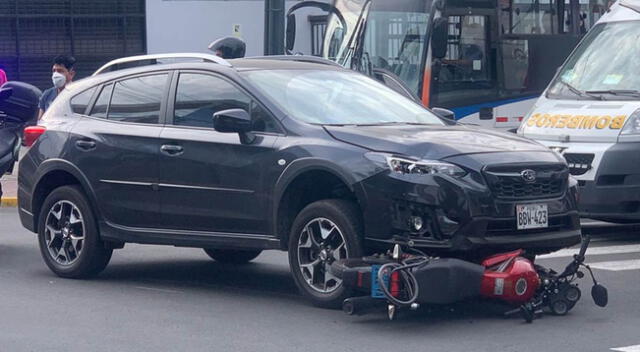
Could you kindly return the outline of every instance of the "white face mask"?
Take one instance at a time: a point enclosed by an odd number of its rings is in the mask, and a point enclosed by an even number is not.
[[[67,82],[66,81],[66,77],[62,74],[58,72],[54,72],[52,76],[52,81],[54,86],[59,89],[63,88]]]

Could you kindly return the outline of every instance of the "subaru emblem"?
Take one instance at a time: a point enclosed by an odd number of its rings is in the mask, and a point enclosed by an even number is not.
[[[532,183],[536,181],[536,173],[534,170],[528,169],[524,169],[520,174],[523,180],[527,183]]]

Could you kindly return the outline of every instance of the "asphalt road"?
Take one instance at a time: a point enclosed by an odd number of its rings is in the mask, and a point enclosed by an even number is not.
[[[529,325],[517,318],[505,319],[500,316],[503,307],[487,304],[463,304],[427,311],[409,312],[392,322],[387,321],[383,313],[360,317],[349,317],[338,311],[318,309],[308,305],[297,292],[289,273],[285,253],[265,252],[252,264],[241,266],[223,266],[209,259],[201,250],[167,247],[130,245],[116,252],[107,270],[96,279],[85,281],[59,279],[48,270],[40,257],[35,237],[20,226],[15,209],[0,209],[0,351],[354,351],[608,351],[613,348],[640,345],[640,245],[640,236],[597,241],[593,246],[595,255],[588,256],[589,262],[606,263],[596,270],[597,278],[609,287],[610,305],[604,309],[594,306],[589,296],[589,282],[584,278],[583,298],[569,315],[564,317],[546,316]],[[569,258],[557,256],[540,261],[560,269]],[[625,351],[639,351],[629,347]]]

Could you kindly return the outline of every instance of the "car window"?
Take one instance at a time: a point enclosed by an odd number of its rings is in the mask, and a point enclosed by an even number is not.
[[[155,124],[159,123],[161,103],[165,91],[168,74],[159,74],[132,78],[121,81],[115,84],[111,101],[108,111],[108,119],[117,121],[137,123]]]
[[[77,95],[70,100],[71,107],[73,112],[77,114],[85,114],[88,106],[93,95],[97,89],[97,87],[93,87]]]
[[[113,84],[110,84],[103,87],[98,98],[91,111],[90,116],[100,118],[107,118],[107,113],[109,102],[111,98],[111,94],[113,89]]]
[[[174,124],[180,126],[213,128],[213,114],[220,111],[237,108],[246,110],[250,113],[254,121],[254,130],[261,132],[279,132],[277,124],[269,114],[246,94],[229,82],[221,78],[203,74],[189,73],[182,73],[179,78],[174,109]]]

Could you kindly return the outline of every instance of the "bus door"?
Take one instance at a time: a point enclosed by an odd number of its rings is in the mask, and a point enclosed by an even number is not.
[[[579,5],[575,0],[498,0],[499,27],[498,54],[498,90],[501,103],[493,110],[496,116],[495,127],[513,129],[519,126],[524,116],[532,107],[535,101],[544,90],[558,69],[580,38],[579,27],[572,24],[573,13],[571,4]]]
[[[489,2],[484,6],[477,6],[478,1],[468,2],[475,7],[465,6],[467,1],[449,0],[443,14],[448,21],[448,34],[446,55],[440,59],[434,59],[432,67],[431,106],[443,107],[452,110],[455,114],[457,119],[463,122],[483,125],[489,127],[493,127],[494,121],[493,103],[497,98],[496,71],[497,64],[496,55],[497,23],[496,12]]]

